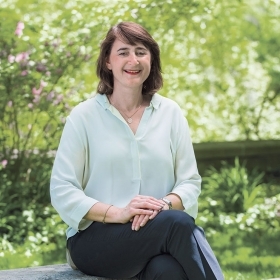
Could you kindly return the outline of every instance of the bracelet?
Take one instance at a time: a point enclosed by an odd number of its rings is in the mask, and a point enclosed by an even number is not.
[[[114,205],[110,205],[107,209],[104,215],[104,217],[102,221],[103,224],[105,224],[105,221],[108,210]]]

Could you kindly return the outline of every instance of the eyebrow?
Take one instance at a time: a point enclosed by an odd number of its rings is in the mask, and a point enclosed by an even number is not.
[[[119,49],[116,51],[120,51],[129,50],[129,48],[127,47],[123,47]],[[147,52],[147,49],[143,47],[136,47],[136,50],[146,50]]]

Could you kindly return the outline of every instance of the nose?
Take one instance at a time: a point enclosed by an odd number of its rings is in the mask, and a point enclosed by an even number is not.
[[[139,63],[138,59],[135,53],[131,53],[131,55],[129,57],[129,63],[132,65],[138,65]]]

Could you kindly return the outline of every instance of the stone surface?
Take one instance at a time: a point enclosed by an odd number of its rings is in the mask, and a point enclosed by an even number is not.
[[[43,266],[28,268],[8,270],[0,270],[0,280],[78,280],[82,279],[97,280],[137,280],[136,278],[128,279],[111,279],[86,275],[81,272],[77,270],[73,270],[66,264],[60,264],[58,265],[53,265]],[[266,279],[269,280],[280,280],[280,278],[274,278],[272,279]]]
[[[66,264],[60,264],[58,265],[52,265],[35,267],[10,270],[0,270],[0,280],[67,280],[78,280],[82,279],[97,280],[127,280],[129,279],[110,279],[91,276],[86,275],[81,272],[77,270],[73,270]],[[129,280],[138,280],[135,277]]]

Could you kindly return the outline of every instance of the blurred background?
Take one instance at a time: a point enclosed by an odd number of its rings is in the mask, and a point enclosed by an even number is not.
[[[75,105],[95,94],[98,81],[95,74],[95,66],[100,44],[109,28],[120,21],[134,21],[143,25],[153,36],[160,46],[164,81],[164,86],[159,93],[176,101],[181,107],[190,125],[199,169],[203,179],[200,209],[197,224],[203,227],[221,265],[227,279],[262,279],[280,276],[280,81],[280,0],[118,0],[89,1],[66,0],[0,0],[0,270],[65,262],[65,225],[50,204],[49,191],[49,181],[52,165],[66,117]]]

